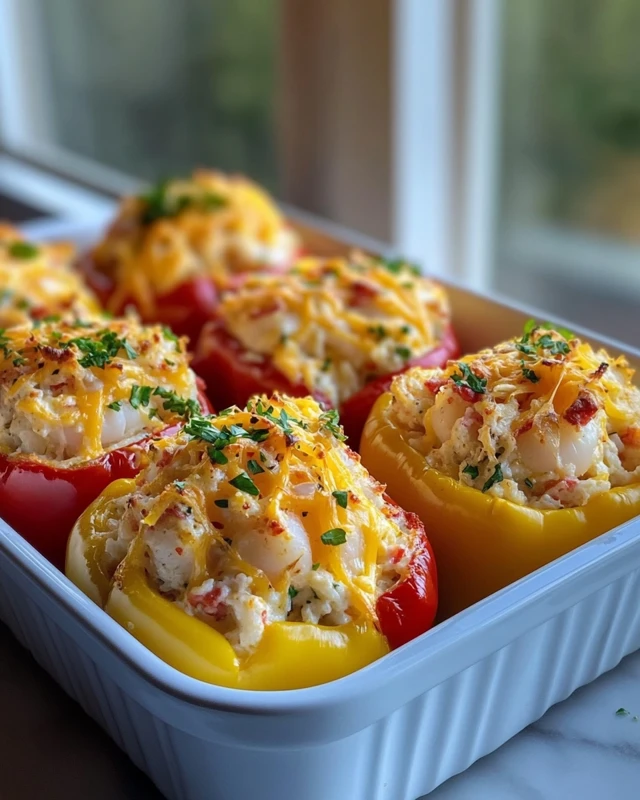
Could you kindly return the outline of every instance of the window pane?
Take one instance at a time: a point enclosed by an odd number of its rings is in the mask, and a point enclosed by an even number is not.
[[[15,118],[25,121],[9,142],[14,151],[71,173],[74,177],[112,188],[119,181],[91,167],[91,162],[129,176],[151,180],[205,166],[246,174],[268,187],[280,200],[384,241],[392,235],[391,0],[180,0],[113,0],[93,2],[82,0],[12,0],[23,14],[16,14],[15,37],[26,68],[14,71],[19,96],[27,101]]]
[[[497,238],[499,263],[495,279],[496,286],[576,320],[630,340],[640,333],[636,310],[640,288],[640,58],[636,35],[640,27],[640,5],[634,0],[508,0],[503,3],[502,114],[500,140],[501,175]]]
[[[232,3],[192,0],[177,2],[173,0],[112,0],[88,4],[85,0],[36,0],[43,24],[44,77],[48,82],[47,95],[55,99],[50,105],[55,144],[136,177],[151,179],[192,169],[195,165],[215,165],[223,169],[247,173],[276,190],[276,166],[274,109],[276,105],[276,58],[279,3],[275,0],[236,0]]]

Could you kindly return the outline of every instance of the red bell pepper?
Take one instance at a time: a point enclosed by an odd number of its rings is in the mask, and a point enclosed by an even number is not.
[[[155,314],[144,314],[138,309],[143,323],[161,323],[167,325],[178,335],[187,335],[194,346],[204,324],[213,317],[218,299],[218,291],[212,279],[203,276],[199,276],[186,281],[167,293],[155,297]],[[95,269],[90,256],[86,256],[77,264],[88,284],[98,297],[105,308],[116,316],[122,315],[128,306],[137,306],[133,298],[127,298],[116,306],[110,302],[115,289],[115,283],[111,278]]]
[[[251,360],[251,353],[236,339],[226,332],[221,322],[209,322],[203,330],[197,346],[192,368],[203,377],[208,388],[208,394],[216,408],[223,408],[235,404],[243,408],[251,396],[257,394],[271,394],[276,391],[296,397],[310,394],[309,389],[302,384],[293,384],[276,368],[268,357],[263,357],[263,361]],[[388,389],[396,372],[375,379],[342,403],[340,409],[341,421],[352,445],[357,448],[363,428],[370,411],[378,397]],[[456,358],[460,350],[453,328],[449,325],[440,343],[430,350],[410,360],[400,372],[414,366],[433,367],[443,366],[448,360]],[[331,405],[326,397],[316,392],[311,392],[315,399],[328,407]]]
[[[415,531],[416,535],[415,549],[410,560],[405,578],[390,590],[379,597],[376,603],[376,611],[381,632],[386,638],[391,649],[395,649],[408,642],[430,629],[434,621],[438,605],[438,594],[436,564],[433,552],[423,525],[418,516],[410,512],[403,512],[409,527]],[[387,497],[387,501],[393,502]]]
[[[0,455],[0,516],[59,569],[63,570],[67,539],[76,520],[106,487],[110,483],[117,479],[134,477],[144,465],[144,455],[154,439],[177,432],[179,425],[172,425],[154,436],[145,433],[137,442],[106,452],[98,458],[72,467],[65,467],[29,454]],[[199,381],[199,398],[203,413],[211,413],[212,407],[203,392],[204,384]]]

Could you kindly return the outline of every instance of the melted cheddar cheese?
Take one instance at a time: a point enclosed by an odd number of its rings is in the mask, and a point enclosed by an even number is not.
[[[640,481],[640,389],[632,383],[633,371],[623,357],[613,358],[603,350],[595,350],[566,331],[559,331],[530,322],[523,336],[448,364],[445,369],[413,369],[395,379],[391,388],[394,399],[390,414],[403,429],[414,447],[424,453],[427,465],[483,492],[542,509],[583,506],[594,494]]]
[[[85,287],[77,273],[70,268],[75,254],[75,247],[69,243],[61,242],[46,244],[33,244],[25,241],[19,230],[10,225],[0,223],[0,329],[28,323],[32,319],[39,319],[50,315],[69,314],[78,317],[96,315],[100,310],[97,301],[91,292]]]
[[[115,289],[109,301],[109,309],[114,312],[129,302],[134,302],[146,318],[153,317],[157,297],[169,293],[187,280],[200,276],[210,277],[219,288],[225,288],[234,274],[269,268],[284,268],[289,266],[298,247],[297,237],[287,226],[278,209],[264,190],[246,178],[199,170],[189,178],[172,180],[158,185],[144,195],[128,197],[123,200],[117,217],[104,238],[91,253],[94,267],[114,281]]]
[[[336,406],[378,376],[394,372],[404,367],[410,359],[423,354],[438,344],[449,321],[449,306],[444,289],[432,281],[419,275],[415,268],[398,261],[385,261],[354,253],[349,260],[305,258],[284,276],[252,276],[239,291],[224,296],[218,312],[226,328],[247,350],[246,360],[268,359],[294,384],[303,384],[314,394]]]
[[[140,559],[142,552],[149,581],[162,595],[225,634],[239,654],[250,654],[270,622],[286,620],[335,625],[363,618],[376,620],[375,601],[406,572],[416,537],[402,510],[387,500],[383,488],[360,464],[359,456],[345,446],[335,411],[324,412],[313,399],[274,398],[256,400],[244,410],[233,408],[221,415],[192,419],[178,437],[153,444],[150,465],[137,477],[134,492],[108,500],[103,515],[113,521],[103,535],[102,555],[104,571],[116,579],[130,559]]]
[[[185,342],[159,326],[142,326],[134,320],[99,321],[45,322],[38,326],[23,326],[4,331],[0,337],[0,453],[35,455],[57,461],[81,461],[93,459],[146,433],[156,432],[192,413],[198,412],[196,379],[189,366]]]

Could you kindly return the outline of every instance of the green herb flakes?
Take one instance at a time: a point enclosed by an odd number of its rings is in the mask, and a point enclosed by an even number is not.
[[[228,464],[228,459],[226,455],[221,450],[214,447],[210,447],[206,450],[212,462],[222,465]]]
[[[346,509],[348,504],[348,491],[338,490],[332,492],[332,495],[335,499],[337,503],[341,508]]]
[[[266,472],[265,471],[258,462],[254,459],[249,459],[247,463],[248,468],[250,473],[254,475]]]
[[[340,425],[340,421],[339,412],[335,409],[329,409],[321,414],[319,419],[320,425],[326,429],[336,438],[341,441],[345,441],[346,437]]]
[[[346,541],[346,531],[341,528],[334,528],[323,533],[320,538],[323,544],[333,546],[343,545]]]
[[[239,475],[229,481],[229,483],[237,489],[253,496],[259,496],[259,489],[252,480],[245,472],[241,472]]]
[[[459,386],[468,388],[476,394],[484,394],[486,390],[487,379],[480,377],[473,373],[467,364],[463,362],[458,363],[461,374],[456,373],[451,376],[454,383]]]
[[[132,385],[129,401],[131,405],[135,409],[137,409],[141,406],[147,406],[149,403],[153,389],[151,386]]]
[[[8,246],[8,252],[11,257],[24,260],[28,260],[36,257],[39,253],[39,249],[32,244],[21,241],[14,242]]]
[[[483,493],[488,491],[493,486],[498,483],[503,481],[503,475],[502,470],[500,464],[496,464],[493,474],[487,479],[482,488]]]

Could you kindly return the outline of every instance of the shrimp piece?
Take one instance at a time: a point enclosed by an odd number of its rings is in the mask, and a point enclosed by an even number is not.
[[[106,409],[104,416],[101,437],[102,446],[105,448],[121,441],[125,440],[143,430],[145,426],[144,420],[140,411],[134,408],[128,403],[123,403],[118,411],[110,408]]]
[[[249,524],[243,531],[234,531],[233,543],[240,557],[256,568],[261,569],[271,581],[277,580],[286,570],[290,569],[293,576],[306,573],[311,569],[312,563],[311,549],[307,533],[297,516],[283,511],[279,525],[271,529],[259,528]]]
[[[583,426],[573,425],[564,420],[558,420],[555,415],[549,414],[517,437],[517,446],[523,463],[534,474],[548,473],[557,471],[571,472],[578,477],[586,473],[596,459],[596,450],[601,437],[601,422],[595,417]]]
[[[458,393],[450,391],[438,391],[436,395],[434,406],[426,412],[430,415],[432,429],[442,444],[451,438],[452,429],[454,425],[465,413],[469,405]],[[425,428],[427,429],[426,421],[425,419]]]

